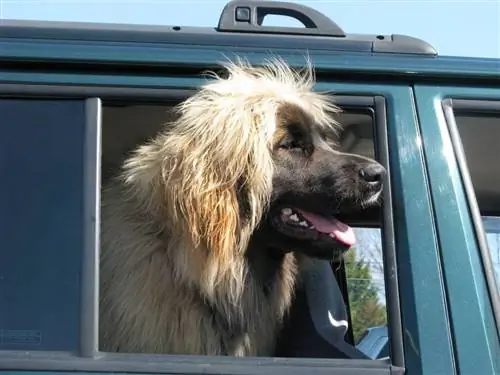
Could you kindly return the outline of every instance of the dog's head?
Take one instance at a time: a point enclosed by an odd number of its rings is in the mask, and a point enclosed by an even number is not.
[[[336,123],[331,119],[327,120],[321,116],[317,118],[314,111],[310,112],[308,107],[288,103],[279,107],[277,128],[273,137],[272,150],[274,170],[273,175],[273,186],[269,208],[259,230],[264,232],[270,246],[285,251],[299,251],[311,256],[328,259],[334,258],[352,247],[356,241],[353,229],[339,220],[345,214],[350,214],[377,203],[382,193],[383,181],[386,171],[380,164],[373,160],[357,155],[345,153],[336,150]],[[326,109],[331,113],[332,107]],[[322,99],[319,95],[316,100]]]
[[[355,241],[353,230],[336,219],[339,214],[375,203],[380,195],[385,171],[383,167],[373,160],[335,150],[335,135],[339,125],[331,117],[340,110],[332,104],[330,96],[311,91],[314,81],[313,68],[309,65],[302,71],[294,71],[281,60],[274,60],[261,67],[253,67],[241,61],[227,65],[227,77],[214,76],[215,80],[207,84],[179,106],[180,117],[151,143],[138,149],[126,165],[126,175],[149,208],[163,213],[176,233],[188,233],[195,246],[201,245],[221,264],[230,264],[232,257],[243,255],[253,235],[264,233],[271,247],[284,251],[299,251],[313,256],[330,259],[352,246]]]

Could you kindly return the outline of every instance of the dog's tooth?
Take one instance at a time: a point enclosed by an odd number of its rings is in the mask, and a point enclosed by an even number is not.
[[[305,227],[309,227],[308,223],[306,221],[302,221],[298,223],[300,224],[298,225]]]
[[[288,216],[292,215],[293,212],[292,209],[288,208],[283,208],[281,212],[283,212],[281,213]]]
[[[298,222],[299,220],[298,216],[296,215],[298,214],[294,214],[290,216],[290,219],[293,221]]]
[[[310,229],[315,229],[315,226],[314,225],[310,225],[309,228]]]
[[[330,233],[329,236],[334,239],[337,237],[332,233]]]

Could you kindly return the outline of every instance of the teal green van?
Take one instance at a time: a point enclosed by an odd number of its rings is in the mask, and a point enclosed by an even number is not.
[[[267,375],[327,374],[331,375],[384,374],[432,375],[500,375],[500,60],[441,56],[428,42],[406,35],[359,35],[347,33],[331,19],[309,7],[291,3],[263,0],[233,0],[226,5],[215,28],[2,20],[0,24],[0,266],[0,371],[6,375],[93,373]],[[341,149],[375,158],[388,169],[382,206],[350,219],[357,232],[358,244],[343,261],[332,263],[331,279],[337,281],[348,315],[349,327],[344,343],[360,355],[339,356],[327,350],[320,355],[261,358],[208,357],[111,353],[98,351],[98,262],[99,188],[133,146],[151,136],[167,118],[168,109],[190,95],[207,79],[202,73],[219,67],[220,62],[239,55],[258,65],[271,56],[279,56],[293,66],[301,67],[309,55],[317,74],[317,89],[331,91],[335,102],[344,110],[338,119],[343,125]],[[304,24],[303,28],[264,26],[263,19],[270,14],[295,18]]]

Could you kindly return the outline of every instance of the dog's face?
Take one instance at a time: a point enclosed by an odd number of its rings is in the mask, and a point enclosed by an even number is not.
[[[274,164],[273,187],[269,210],[259,230],[264,230],[270,245],[282,251],[299,251],[315,257],[331,259],[341,254],[355,244],[354,230],[337,219],[343,214],[352,212],[376,203],[382,192],[382,184],[386,171],[380,164],[373,160],[361,156],[339,152],[335,148],[335,133],[315,123],[313,116],[296,106],[285,104],[279,109],[277,119],[277,128],[273,136],[273,146],[272,153]]]

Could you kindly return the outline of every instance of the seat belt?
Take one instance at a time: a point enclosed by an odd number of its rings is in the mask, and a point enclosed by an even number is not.
[[[297,292],[288,317],[284,325],[283,332],[278,341],[277,345],[276,356],[282,357],[327,358],[371,359],[344,340],[348,329],[348,319],[345,304],[339,286],[328,261],[318,260],[313,260],[310,268],[301,273],[302,284]]]

